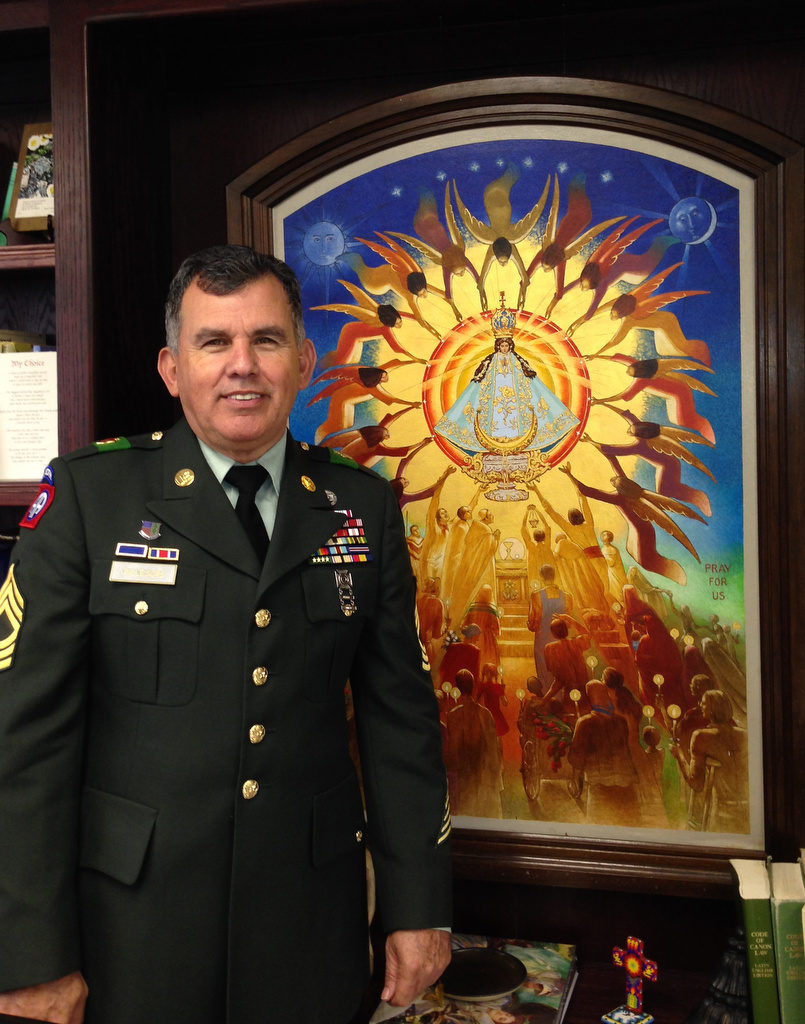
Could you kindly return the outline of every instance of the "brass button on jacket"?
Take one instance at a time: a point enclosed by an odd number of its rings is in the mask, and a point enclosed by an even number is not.
[[[255,724],[250,727],[249,734],[249,739],[252,744],[258,744],[264,739],[266,731],[264,726],[261,724]]]
[[[266,609],[259,609],[255,615],[255,622],[258,628],[263,628],[267,627],[271,619],[271,613]]]
[[[255,686],[261,686],[265,684],[268,678],[268,671],[266,667],[262,666],[257,666],[252,673],[252,680]]]
[[[259,790],[259,784],[256,780],[248,779],[243,783],[242,792],[244,799],[249,800],[253,799],[257,794]]]

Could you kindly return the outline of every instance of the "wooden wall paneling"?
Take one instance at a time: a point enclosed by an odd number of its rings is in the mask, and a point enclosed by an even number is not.
[[[0,28],[1,32],[43,28],[47,26],[49,18],[48,0],[0,0]]]
[[[94,313],[95,319],[95,433],[101,436],[138,433],[167,427],[176,419],[177,411],[156,372],[157,353],[164,343],[163,308],[167,284],[173,272],[170,197],[172,171],[165,86],[165,61],[169,58],[149,24],[141,20],[88,25],[91,198]],[[196,215],[192,199],[194,178],[191,172],[181,184],[187,201],[183,215],[192,221]]]
[[[54,152],[59,185],[56,193],[55,232],[56,260],[57,338],[59,361],[60,448],[67,451],[93,440],[95,419],[94,326],[89,192],[90,188],[85,80],[86,55],[84,26],[87,14],[86,0],[54,0],[51,4],[51,70],[53,98]]]

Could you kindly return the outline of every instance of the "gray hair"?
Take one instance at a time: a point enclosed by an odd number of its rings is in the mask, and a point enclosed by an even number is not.
[[[194,282],[206,293],[219,296],[228,295],[253,282],[266,277],[274,277],[280,281],[286,294],[298,346],[302,347],[305,337],[300,285],[294,272],[284,262],[269,254],[259,253],[249,247],[237,245],[220,245],[204,249],[186,258],[180,266],[169,287],[165,310],[166,346],[177,355],[181,322],[181,304],[187,288]]]

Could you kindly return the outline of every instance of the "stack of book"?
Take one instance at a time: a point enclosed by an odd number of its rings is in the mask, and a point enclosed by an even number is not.
[[[802,855],[797,862],[783,862],[766,859],[734,859],[730,861],[738,882],[746,935],[747,960],[754,1024],[803,1024],[805,1020],[805,876]]]

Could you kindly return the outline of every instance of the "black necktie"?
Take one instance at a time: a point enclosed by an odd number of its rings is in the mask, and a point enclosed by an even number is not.
[[[262,563],[265,559],[269,542],[267,531],[255,502],[255,494],[269,476],[268,471],[260,465],[241,466],[236,464],[226,473],[225,480],[237,488],[238,496],[235,511]]]

